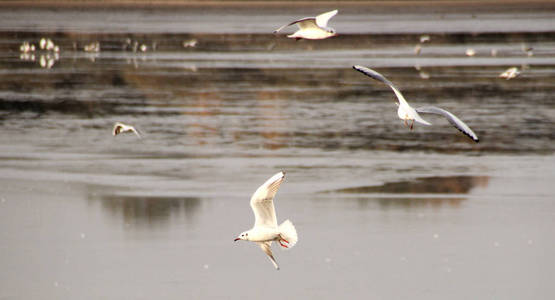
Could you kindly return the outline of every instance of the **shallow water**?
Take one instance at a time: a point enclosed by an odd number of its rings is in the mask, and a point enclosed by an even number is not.
[[[323,41],[293,41],[267,33],[298,14],[286,9],[205,9],[201,18],[196,10],[140,10],[19,9],[0,12],[0,235],[0,298],[12,299],[233,298],[249,299],[293,297],[297,298],[544,299],[555,293],[549,279],[554,276],[555,262],[549,252],[555,245],[555,203],[552,198],[555,161],[555,99],[555,14],[553,9],[523,11],[476,9],[450,11],[449,6],[424,14],[418,10],[399,13],[393,8],[367,9],[345,8],[331,23],[342,35]],[[280,169],[288,174],[275,200],[278,220],[292,219],[301,240],[291,251],[273,250],[282,270],[276,272],[257,246],[231,242],[236,235],[251,226],[252,215],[247,201],[256,188]],[[396,83],[412,105],[438,105],[454,113],[475,130],[481,140],[477,145],[437,116],[426,117],[434,126],[418,126],[410,132],[397,117],[392,90],[351,69],[354,63],[374,68]],[[22,54],[17,50],[24,40],[37,44],[41,37],[51,38],[62,50]],[[115,121],[133,124],[143,133],[143,140],[131,135],[110,136]],[[522,75],[510,81],[496,76],[512,65],[522,68]],[[419,56],[413,51],[422,34],[430,34],[430,42],[422,44]],[[101,52],[85,53],[82,47],[99,40]],[[464,55],[468,47],[478,51],[474,58]],[[195,47],[184,48],[183,42],[198,41]],[[532,47],[532,56],[522,49]]]

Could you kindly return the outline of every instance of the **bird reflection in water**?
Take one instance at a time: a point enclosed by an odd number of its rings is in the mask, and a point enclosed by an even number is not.
[[[467,197],[459,197],[455,195],[469,194],[474,188],[479,187],[484,188],[488,186],[490,178],[489,176],[452,176],[448,177],[425,177],[410,181],[389,182],[379,186],[365,186],[341,189],[327,192],[365,195],[374,194],[374,196],[368,197],[356,197],[362,205],[370,201],[378,201],[381,207],[394,206],[401,206],[405,207],[420,206],[441,206],[445,204],[457,206]]]
[[[159,196],[121,195],[113,194],[96,196],[96,193],[89,193],[89,200],[94,201],[100,201],[103,209],[108,212],[110,216],[122,219],[126,226],[146,226],[151,227],[170,224],[172,218],[176,217],[180,218],[183,217],[187,223],[192,221],[194,216],[199,210],[201,203],[201,199],[194,197],[169,197]]]

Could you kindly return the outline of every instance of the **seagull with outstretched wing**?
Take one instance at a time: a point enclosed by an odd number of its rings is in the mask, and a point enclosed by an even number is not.
[[[338,35],[333,28],[327,26],[329,20],[338,13],[338,10],[334,10],[319,15],[315,17],[310,17],[297,20],[283,26],[274,31],[274,35],[275,34],[282,30],[282,29],[291,25],[297,24],[299,28],[296,32],[292,34],[287,36],[288,38],[301,39],[311,39],[315,40],[320,39],[324,39]]]
[[[401,93],[391,81],[390,81],[381,74],[369,68],[358,65],[353,66],[353,68],[358,71],[368,76],[389,86],[397,96],[398,101],[398,117],[402,120],[404,120],[404,124],[412,130],[415,121],[425,125],[432,125],[422,118],[419,113],[424,113],[440,115],[446,118],[453,126],[476,142],[479,142],[479,138],[470,128],[470,127],[453,114],[443,109],[432,106],[428,106],[414,109],[414,108],[410,106]],[[410,125],[408,125],[408,121],[412,121]]]
[[[291,221],[287,220],[278,226],[273,201],[275,195],[280,185],[283,181],[285,177],[285,172],[279,172],[269,179],[255,191],[250,200],[250,205],[253,211],[255,218],[255,224],[250,230],[242,232],[234,241],[242,240],[256,242],[266,254],[276,269],[280,269],[276,262],[271,249],[271,245],[272,241],[277,241],[284,248],[290,248],[294,246],[298,239],[296,230]]]
[[[120,122],[116,122],[114,125],[112,132],[113,135],[115,136],[121,133],[129,132],[133,132],[137,137],[142,138],[139,132],[132,126],[124,124]]]

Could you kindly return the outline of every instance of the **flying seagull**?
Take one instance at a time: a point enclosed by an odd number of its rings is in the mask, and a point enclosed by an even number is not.
[[[124,124],[120,122],[116,122],[114,125],[113,130],[112,132],[114,136],[119,135],[117,134],[128,132],[132,132],[136,134],[139,138],[142,138],[138,131],[132,126]]]
[[[330,19],[338,13],[338,10],[335,10],[318,15],[315,17],[309,17],[294,21],[275,30],[274,35],[284,28],[294,24],[298,24],[299,30],[292,34],[287,36],[289,38],[293,38],[297,40],[302,39],[312,39],[316,40],[329,38],[337,35],[334,29],[330,27],[327,27],[327,24]]]
[[[271,246],[272,241],[277,241],[284,248],[290,248],[294,246],[298,239],[296,230],[291,221],[287,220],[278,226],[273,201],[274,197],[285,176],[285,172],[279,172],[269,179],[255,191],[250,200],[250,205],[253,211],[255,218],[255,224],[250,230],[242,232],[234,241],[242,240],[256,242],[266,254],[276,269],[279,270],[279,267],[274,258],[272,253]]]
[[[367,67],[357,65],[352,68],[368,76],[389,86],[396,95],[399,101],[398,106],[398,117],[404,121],[404,124],[412,129],[415,121],[422,124],[431,125],[431,124],[422,118],[418,113],[425,113],[441,115],[445,117],[453,126],[476,142],[480,142],[478,136],[466,124],[453,114],[440,108],[432,106],[427,106],[414,109],[407,102],[399,90],[395,86],[395,85],[379,73]],[[408,125],[407,121],[411,121],[411,125]]]
[[[520,73],[519,69],[516,67],[513,67],[509,68],[498,76],[501,78],[505,78],[507,80],[509,80],[518,76]]]

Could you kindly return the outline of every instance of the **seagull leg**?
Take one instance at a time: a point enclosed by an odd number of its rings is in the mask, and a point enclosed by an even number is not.
[[[405,127],[408,127],[407,119],[404,119],[404,123]]]
[[[414,123],[414,119],[413,119],[410,126],[410,130],[414,129],[413,128]]]

